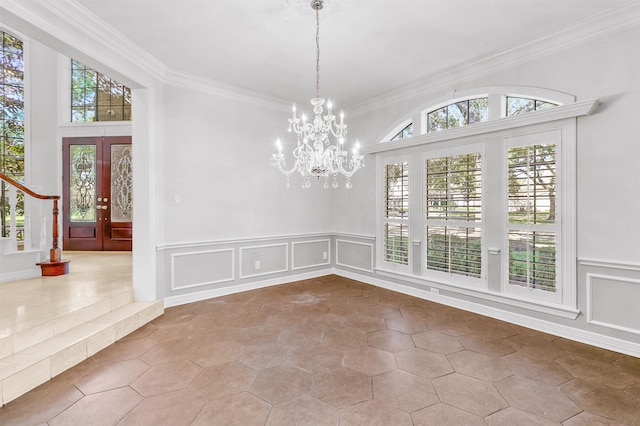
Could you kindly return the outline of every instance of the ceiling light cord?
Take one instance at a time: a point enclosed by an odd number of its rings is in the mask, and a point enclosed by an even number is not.
[[[316,15],[316,54],[317,52],[316,59],[316,98],[319,98],[319,91],[320,69],[320,55],[319,32],[319,11],[320,7],[315,7]]]

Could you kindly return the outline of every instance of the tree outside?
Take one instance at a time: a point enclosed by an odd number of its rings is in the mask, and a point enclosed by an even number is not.
[[[409,211],[409,192],[408,186],[409,180],[408,163],[403,163],[386,164],[384,176],[385,182],[385,190],[384,194],[385,202],[385,206],[384,217],[386,221],[384,229],[384,258],[387,262],[406,265],[408,264],[408,253],[409,245],[408,226],[407,222]]]
[[[481,184],[482,164],[480,152],[427,159],[425,164],[426,182],[426,217],[428,225],[426,229],[426,268],[480,278],[482,265],[481,230],[474,225],[481,222]]]
[[[451,104],[431,112],[427,114],[427,132],[435,132],[451,128],[459,127],[484,121],[488,119],[488,98],[477,98],[462,101]]]
[[[554,232],[548,229],[549,225],[555,225],[556,218],[556,144],[539,144],[527,146],[509,148],[508,165],[509,174],[508,178],[509,196],[508,202],[510,230],[509,235],[509,280],[511,284],[551,291],[556,291],[556,237]],[[538,226],[538,230],[518,229],[518,224]]]
[[[0,171],[17,181],[24,182],[24,73],[23,44],[21,40],[7,32],[0,32],[2,45],[0,51]],[[9,222],[8,185],[3,181],[0,190],[0,201],[2,237],[9,236]],[[23,192],[18,192],[16,212],[17,225],[21,231],[24,225],[24,196]],[[17,239],[22,239],[23,235],[19,234]]]
[[[72,105],[71,118],[72,122],[115,121],[131,121],[131,90],[109,77],[77,61],[71,59],[71,101]]]

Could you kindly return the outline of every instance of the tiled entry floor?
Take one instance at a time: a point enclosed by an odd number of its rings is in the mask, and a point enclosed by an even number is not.
[[[1,408],[0,425],[44,424],[55,425],[387,425],[531,425],[640,424],[640,359],[596,348],[335,276],[321,278],[252,291],[166,309],[165,314],[77,366]]]

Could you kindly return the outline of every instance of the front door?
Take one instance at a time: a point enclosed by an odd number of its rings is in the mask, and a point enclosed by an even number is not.
[[[117,250],[130,251],[132,247],[132,170],[131,137],[97,137],[63,138],[63,246],[65,250]]]

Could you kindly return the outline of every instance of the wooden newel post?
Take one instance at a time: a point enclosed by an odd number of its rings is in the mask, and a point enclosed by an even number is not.
[[[69,260],[61,260],[62,251],[58,246],[58,217],[59,213],[58,204],[59,196],[53,196],[48,199],[53,199],[52,224],[52,247],[50,250],[50,258],[48,262],[41,262],[36,265],[41,266],[42,272],[42,276],[56,276],[69,273]]]
[[[59,212],[58,205],[58,200],[54,198],[53,202],[52,233],[52,247],[50,250],[50,262],[61,262],[61,250],[58,246],[58,216]]]

